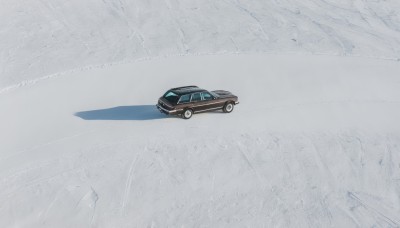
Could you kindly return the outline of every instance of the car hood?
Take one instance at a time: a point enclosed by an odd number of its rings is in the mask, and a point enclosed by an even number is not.
[[[211,91],[214,93],[218,95],[219,95],[219,97],[223,98],[228,97],[232,97],[236,96],[231,93],[231,92],[223,90],[217,90],[215,91]]]

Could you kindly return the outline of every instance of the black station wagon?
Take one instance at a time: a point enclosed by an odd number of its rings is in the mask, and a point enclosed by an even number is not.
[[[157,107],[162,113],[169,115],[179,115],[186,119],[191,118],[194,113],[206,112],[207,111],[222,110],[226,113],[229,113],[233,111],[235,105],[239,103],[238,101],[238,97],[234,95],[230,92],[222,90],[210,91],[205,90],[200,88],[196,86],[187,86],[183,87],[173,88],[166,92],[163,96],[159,98],[158,102]]]

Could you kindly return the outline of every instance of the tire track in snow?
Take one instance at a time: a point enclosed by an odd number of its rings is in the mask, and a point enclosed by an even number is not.
[[[137,153],[136,156],[133,158],[129,167],[128,174],[125,185],[124,194],[122,199],[121,206],[122,213],[124,216],[125,210],[125,208],[127,204],[129,195],[131,188],[133,176],[134,171],[136,162],[137,162],[139,156]],[[145,147],[146,152],[147,151],[147,147]]]
[[[222,50],[224,51],[210,52],[182,53],[169,54],[159,55],[150,56],[150,52],[148,48],[145,47],[144,42],[145,42],[144,37],[139,31],[135,31],[137,32],[136,36],[141,42],[142,47],[147,54],[148,55],[143,57],[112,62],[100,64],[93,65],[89,65],[68,70],[28,80],[26,80],[4,87],[0,88],[0,95],[6,94],[19,89],[35,85],[43,81],[47,81],[49,79],[54,79],[59,78],[66,75],[73,74],[77,72],[82,72],[89,71],[94,69],[109,68],[118,65],[147,61],[157,60],[166,58],[188,56],[209,56],[232,55],[238,55],[255,54],[251,51],[242,51],[238,52],[237,49],[230,51]],[[272,50],[265,50],[255,52],[270,55],[288,55],[321,56],[330,56],[343,57],[343,55],[333,53],[313,52],[286,51],[282,50],[279,52]],[[388,61],[399,61],[399,58],[393,57],[387,57],[372,55],[360,55],[351,53],[347,53],[346,57],[383,60]],[[399,101],[394,103],[400,103]]]
[[[359,198],[356,193],[349,191],[347,194],[348,198],[356,202],[365,209],[370,212],[377,215],[378,217],[383,219],[390,227],[399,227],[400,225],[400,219],[398,218],[394,215],[385,215],[384,213],[372,206],[367,202]]]
[[[237,143],[239,151],[241,154],[243,159],[254,173],[255,173],[256,176],[260,186],[262,190],[265,190],[266,187],[263,184],[263,182],[260,174],[249,159],[248,155],[247,154],[242,147],[243,147],[243,145],[239,140]]]
[[[93,130],[89,131],[79,132],[78,133],[66,136],[59,138],[40,144],[24,149],[18,151],[13,153],[10,153],[11,155],[0,158],[0,162],[2,160],[4,160],[29,152],[43,147],[56,143],[71,139],[84,135],[96,132]]]
[[[392,100],[354,100],[348,99],[346,100],[328,100],[314,101],[298,103],[289,104],[275,105],[270,105],[269,104],[268,109],[273,110],[283,110],[295,108],[305,108],[310,106],[329,105],[362,105],[366,104],[373,105],[379,105],[383,104],[386,105],[396,105],[400,104],[400,101]]]
[[[103,160],[101,160],[97,162],[93,163],[89,164],[91,165],[79,167],[66,169],[62,171],[58,172],[53,175],[47,177],[39,178],[32,180],[25,184],[19,186],[15,186],[11,191],[5,191],[2,195],[0,191],[0,200],[2,197],[9,198],[19,190],[31,187],[56,178],[63,177],[63,175],[67,174],[68,173],[74,172],[76,173],[81,172],[85,169],[91,166],[98,165],[110,161],[107,159]]]
[[[54,203],[58,200],[60,193],[61,195],[61,190],[58,190],[54,197],[53,198],[50,203],[47,207],[39,216],[39,218],[42,217],[42,223],[46,223],[45,222],[47,218],[51,208],[56,204]]]
[[[307,139],[310,146],[310,148],[315,159],[314,160],[322,172],[326,174],[323,176],[327,177],[327,183],[331,188],[335,189],[337,185],[336,184],[336,179],[331,170],[329,166],[329,164],[321,153],[320,149],[318,148],[313,139],[306,135],[303,135],[304,138]]]
[[[93,208],[93,213],[91,217],[90,226],[91,227],[93,227],[94,217],[96,213],[97,203],[99,199],[98,193],[95,190],[91,185],[90,199],[91,198],[93,205],[92,204]]]

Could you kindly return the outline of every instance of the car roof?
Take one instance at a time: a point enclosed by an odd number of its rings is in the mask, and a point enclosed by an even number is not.
[[[196,86],[185,86],[183,87],[179,87],[170,89],[170,91],[171,91],[179,95],[183,95],[192,93],[197,92],[202,92],[207,91]]]

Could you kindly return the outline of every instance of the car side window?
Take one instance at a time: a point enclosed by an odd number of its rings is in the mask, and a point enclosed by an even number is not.
[[[191,102],[201,101],[201,97],[200,93],[194,93],[193,95],[192,93]]]
[[[212,100],[213,99],[212,95],[207,92],[203,92],[202,94],[203,100]]]
[[[179,103],[178,101],[179,104],[183,103],[187,103],[190,102],[190,98],[191,98],[190,94],[185,94],[187,95],[182,95],[180,98]]]

